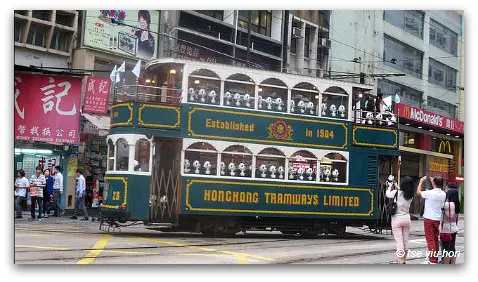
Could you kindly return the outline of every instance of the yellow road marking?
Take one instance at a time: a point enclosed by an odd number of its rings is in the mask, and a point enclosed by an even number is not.
[[[159,243],[181,247],[192,249],[200,250],[209,252],[213,252],[238,256],[245,258],[249,257],[250,258],[254,258],[271,262],[275,261],[275,259],[265,257],[257,255],[244,253],[228,251],[219,250],[215,249],[188,245],[174,242],[161,240],[153,239],[142,237],[132,236],[136,238]],[[240,258],[241,262],[244,259]]]
[[[76,264],[89,264],[95,260],[95,258],[99,256],[104,250],[104,248],[107,244],[113,237],[113,236],[108,234],[103,236],[100,240],[98,240],[93,248],[95,250],[90,251],[83,259],[79,260]]]
[[[20,248],[27,248],[44,249],[59,250],[63,251],[72,250],[74,249],[67,248],[55,247],[45,246],[41,246],[23,245],[15,245],[15,247]]]
[[[249,264],[249,263],[246,257],[242,255],[237,255],[235,256],[237,260],[240,264]]]

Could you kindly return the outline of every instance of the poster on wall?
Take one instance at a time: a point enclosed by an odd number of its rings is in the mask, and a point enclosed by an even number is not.
[[[158,35],[148,31],[159,31],[159,22],[160,12],[153,10],[87,10],[86,14],[84,32],[84,45],[93,48],[123,56],[127,56],[146,60],[150,60],[157,57],[157,52],[159,39]],[[115,23],[109,23],[99,18],[114,19]]]
[[[80,101],[82,85],[82,79],[68,76],[59,76],[38,74],[14,73],[14,132],[15,140],[50,142],[70,144],[74,144],[78,143],[78,134],[80,114]]]

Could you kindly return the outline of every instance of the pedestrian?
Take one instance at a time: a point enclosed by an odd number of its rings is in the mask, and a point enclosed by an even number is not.
[[[444,258],[444,264],[456,264],[456,252],[455,245],[456,237],[458,229],[458,217],[460,213],[460,205],[459,194],[456,188],[453,188],[451,184],[446,194],[446,200],[443,206],[443,214],[442,218],[441,225],[440,237],[442,245],[442,255]]]
[[[390,184],[386,192],[386,197],[392,199],[396,198],[397,209],[395,214],[391,216],[391,222],[393,234],[396,242],[396,254],[399,259],[398,264],[406,264],[406,260],[408,251],[408,245],[410,226],[411,223],[409,210],[414,194],[414,187],[412,178],[407,176],[401,182],[399,187],[396,182]]]
[[[35,211],[37,203],[38,205],[39,212],[38,215],[38,220],[41,220],[43,207],[43,191],[46,184],[45,178],[43,174],[42,175],[42,170],[40,166],[39,165],[36,169],[36,173],[30,177],[30,184],[31,206],[31,219],[34,220],[36,219]]]
[[[28,189],[30,184],[29,183],[28,179],[25,177],[25,173],[23,169],[22,169],[18,171],[17,176],[18,177],[15,182],[15,194],[16,198],[15,200],[16,214],[16,218],[22,218],[22,204],[23,200],[26,196],[27,190]]]
[[[50,209],[49,211],[50,205],[50,199],[53,195],[53,192],[54,178],[51,174],[51,170],[47,168],[44,172],[46,183],[46,187],[44,190],[43,200],[44,206],[43,204],[44,217],[47,218],[49,217]]]
[[[442,190],[443,182],[442,178],[438,177],[434,178],[425,176],[420,179],[416,194],[425,199],[425,205],[423,217],[424,217],[424,229],[428,250],[427,257],[428,255],[428,261],[424,263],[433,264],[438,263],[439,249],[439,234],[440,222],[442,218],[442,207],[446,197],[446,193]],[[432,190],[422,191],[424,184],[428,178],[432,185]]]
[[[77,219],[78,211],[81,207],[84,216],[82,220],[86,220],[85,221],[89,220],[87,210],[85,205],[86,187],[86,182],[81,170],[77,169],[76,172],[77,176],[76,181],[76,205],[74,215],[70,218],[75,219]]]
[[[53,196],[56,207],[54,214],[54,216],[60,216],[62,211],[61,210],[60,206],[61,198],[63,191],[63,176],[61,172],[61,167],[59,166],[55,166],[54,169],[54,173],[55,173],[54,177],[53,192]]]

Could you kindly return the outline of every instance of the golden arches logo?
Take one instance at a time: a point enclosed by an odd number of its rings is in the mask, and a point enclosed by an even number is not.
[[[440,143],[438,152],[441,153],[445,153],[450,154],[452,153],[450,141],[443,141],[443,139]],[[447,149],[449,150],[446,150]]]
[[[403,108],[403,112],[402,116],[404,117],[408,117],[406,118],[410,117],[410,107],[408,106],[404,106]]]

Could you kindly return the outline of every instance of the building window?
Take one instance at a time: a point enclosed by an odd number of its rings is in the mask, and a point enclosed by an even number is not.
[[[135,151],[135,157],[133,167],[133,171],[149,172],[150,154],[150,143],[149,141],[145,139],[141,139],[136,142]]]
[[[386,98],[390,96],[394,97],[395,93],[399,95],[401,103],[420,108],[421,107],[423,92],[414,89],[385,79],[379,79],[377,88],[383,93],[383,98]]]
[[[45,37],[46,32],[44,27],[35,25],[32,24],[30,28],[29,35],[28,33],[27,43],[33,45],[44,47],[44,43]]]
[[[69,46],[69,40],[71,35],[65,32],[57,30],[55,30],[52,37],[50,48],[66,52],[68,52]]]
[[[14,41],[19,42],[21,41],[22,29],[22,24],[18,22],[14,22]]]
[[[184,163],[184,171],[183,169],[184,174],[193,174],[216,175],[217,173],[217,152],[215,148],[211,145],[207,143],[203,142],[198,142],[191,145],[185,150]]]
[[[419,148],[419,134],[417,133],[405,131],[400,131],[399,136],[400,139],[399,144],[400,146],[404,146],[414,148]]]
[[[14,13],[19,14],[24,16],[28,16],[28,10],[15,10]]]
[[[457,55],[457,47],[458,35],[454,32],[432,19],[430,19],[430,33],[429,38],[431,44],[443,50],[444,50],[453,55]]]
[[[294,54],[296,54],[297,50],[297,45],[298,41],[297,40],[300,36],[300,26],[301,26],[299,21],[293,21],[292,28],[291,33],[290,31],[291,37],[291,41],[290,52]],[[298,34],[296,34],[296,30]]]
[[[457,72],[456,70],[430,58],[429,61],[429,69],[428,74],[429,82],[439,85],[442,87],[450,89],[456,89],[456,78]]]
[[[194,10],[197,12],[201,14],[206,15],[210,17],[215,18],[219,20],[223,21],[224,13],[224,11],[222,10]]]
[[[56,14],[56,21],[54,21],[58,24],[70,27],[73,27],[74,23],[74,20],[75,16],[70,14],[59,12],[61,11],[57,11]]]
[[[34,10],[32,13],[32,17],[38,19],[46,21],[51,21],[52,11],[44,10]]]
[[[271,36],[271,26],[272,10],[240,10],[239,13],[238,25],[243,28],[248,29],[248,13],[250,12],[252,13],[251,18],[252,19],[251,24],[251,31],[262,34],[267,36]]]
[[[422,76],[422,68],[423,52],[420,51],[401,42],[386,35],[384,37],[384,58],[385,64],[398,69],[416,77],[421,78]]]
[[[304,50],[304,57],[309,58],[310,54],[310,43],[311,33],[311,29],[310,27],[306,27],[305,31]]]
[[[129,145],[127,141],[125,139],[121,138],[122,139],[118,139],[116,146],[116,171],[128,171],[129,157]]]
[[[391,10],[385,10],[384,13],[384,20],[412,34],[420,38],[423,38],[424,13],[417,11],[392,10]]]
[[[427,100],[427,109],[435,113],[455,119],[456,117],[456,106],[452,104],[439,100],[428,95]]]

